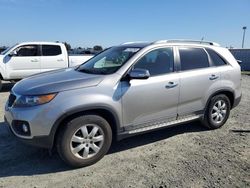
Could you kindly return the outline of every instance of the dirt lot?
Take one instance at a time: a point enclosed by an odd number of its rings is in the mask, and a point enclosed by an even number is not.
[[[147,134],[126,139],[117,143],[113,144],[109,154],[96,164],[89,167],[78,169],[71,169],[64,164],[56,154],[49,156],[47,150],[32,147],[24,145],[16,140],[8,131],[7,127],[3,122],[3,114],[4,104],[7,98],[11,85],[6,86],[4,91],[0,93],[0,187],[228,187],[250,187],[250,80],[250,76],[243,76],[242,81],[243,97],[239,107],[235,108],[231,113],[229,120],[223,128],[211,131],[204,128],[198,122],[186,124]]]

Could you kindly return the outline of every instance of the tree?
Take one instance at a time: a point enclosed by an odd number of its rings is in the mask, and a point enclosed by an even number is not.
[[[65,42],[62,43],[65,45],[65,46],[67,50],[67,51],[71,50],[71,45],[69,43]]]
[[[93,48],[94,51],[102,51],[103,50],[102,46],[98,45],[95,45]]]

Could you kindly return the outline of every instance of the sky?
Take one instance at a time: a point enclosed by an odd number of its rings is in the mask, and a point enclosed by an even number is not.
[[[152,41],[166,39],[190,39],[214,41],[226,47],[241,48],[243,33],[242,26],[247,26],[245,38],[245,48],[250,48],[250,0],[0,0],[0,10],[1,14],[0,29],[0,46],[4,45],[9,46],[19,42],[30,41],[65,41],[71,44],[72,47],[92,47],[95,45],[100,45],[107,47],[129,41]]]

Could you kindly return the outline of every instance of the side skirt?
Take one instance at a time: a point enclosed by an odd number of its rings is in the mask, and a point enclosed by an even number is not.
[[[135,129],[131,130],[126,130],[118,135],[118,140],[121,140],[125,138],[139,134],[140,134],[152,131],[152,130],[156,130],[168,127],[172,127],[172,126],[186,122],[188,122],[202,118],[202,115],[188,115],[190,116],[185,116],[176,120],[162,122],[162,121],[156,124],[151,125]]]

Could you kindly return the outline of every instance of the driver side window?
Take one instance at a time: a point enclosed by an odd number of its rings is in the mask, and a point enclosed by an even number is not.
[[[19,47],[15,50],[17,54],[17,56],[21,57],[23,56],[27,56],[25,57],[30,56],[38,56],[39,54],[38,55],[39,50],[38,49],[38,45],[23,45],[25,46],[21,46]]]
[[[173,72],[174,68],[174,62],[173,49],[171,48],[161,48],[152,51],[143,56],[134,66],[134,68],[147,69],[149,72],[151,76],[155,76],[164,74],[168,73]]]

